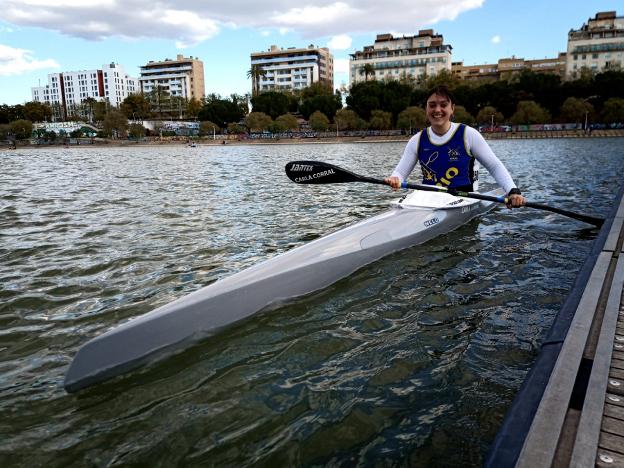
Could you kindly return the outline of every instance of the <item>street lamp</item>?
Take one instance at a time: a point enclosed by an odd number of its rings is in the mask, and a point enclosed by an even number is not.
[[[494,118],[495,114],[491,114],[491,131],[494,131]]]

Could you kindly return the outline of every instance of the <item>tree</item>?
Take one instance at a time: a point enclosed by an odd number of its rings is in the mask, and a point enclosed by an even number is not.
[[[268,130],[272,133],[282,133],[286,131],[288,129],[283,121],[275,120],[268,126]]]
[[[12,134],[11,128],[9,124],[7,123],[3,123],[1,124],[0,125],[0,140],[8,140],[10,135]]]
[[[511,123],[518,125],[526,124],[526,125],[542,123],[548,123],[550,119],[550,115],[547,111],[534,101],[520,101],[517,106],[517,110],[510,119]]]
[[[46,104],[39,102],[35,101],[31,101],[24,104],[23,112],[25,120],[29,120],[32,122],[41,122],[46,121],[51,119],[52,115],[52,110],[50,106]]]
[[[460,79],[450,71],[445,69],[442,69],[436,74],[426,78],[425,83],[425,89],[431,89],[435,87],[443,85],[447,87],[452,90],[456,88],[460,85]]]
[[[266,76],[267,72],[260,65],[254,64],[247,72],[247,78],[252,78],[252,83],[253,95],[256,96],[260,93],[260,82],[259,84],[261,78]]]
[[[99,101],[94,103],[92,108],[93,112],[93,121],[98,122],[102,122],[106,115],[109,105],[108,101]]]
[[[308,119],[314,112],[319,111],[323,113],[330,118],[333,118],[338,109],[342,108],[342,101],[340,93],[333,94],[329,92],[324,94],[318,94],[305,97],[299,107],[299,111],[304,118]],[[327,89],[323,86],[325,90]]]
[[[120,111],[115,109],[111,109],[106,115],[103,121],[103,130],[107,137],[112,137],[117,138],[121,137],[125,137],[128,127],[128,120],[124,114]]]
[[[81,105],[84,111],[84,113],[85,117],[88,122],[93,122],[94,120],[94,109],[97,102],[96,98],[91,97],[87,97],[82,101]]]
[[[261,112],[267,114],[273,119],[277,118],[280,115],[286,114],[289,110],[289,98],[283,93],[271,91],[262,93],[251,98],[252,108],[253,112]]]
[[[462,123],[468,125],[474,125],[475,121],[474,117],[466,110],[464,106],[456,105],[455,110],[453,114],[453,121],[455,122]]]
[[[215,123],[221,127],[226,127],[228,123],[237,122],[241,121],[245,115],[239,101],[233,101],[228,99],[224,99],[217,95],[210,95],[204,100],[206,102],[198,114],[198,119],[201,121],[210,121]]]
[[[372,110],[371,116],[369,124],[370,128],[374,129],[381,130],[389,129],[392,125],[392,113],[379,110]]]
[[[359,73],[360,71],[360,75],[364,74],[365,78],[365,81],[368,81],[368,75],[372,75],[374,79],[375,75],[375,68],[372,64],[368,63],[367,63],[360,67]]]
[[[501,124],[504,120],[504,117],[502,113],[497,111],[495,107],[491,106],[485,106],[479,111],[476,117],[476,122],[479,124],[489,124],[491,127],[497,123]]]
[[[202,121],[200,124],[200,135],[213,135],[218,131],[220,131],[219,126],[214,123],[210,121]]]
[[[163,117],[165,113],[169,113],[171,110],[171,97],[168,91],[163,87],[159,85],[156,85],[153,90],[149,92],[144,94],[145,99],[150,103],[150,109],[152,113],[156,114],[159,118]]]
[[[426,114],[423,108],[413,106],[408,107],[399,114],[397,120],[397,127],[403,129],[409,130],[411,135],[412,129],[425,127],[426,123]]]
[[[16,139],[27,139],[31,137],[33,129],[32,121],[21,119],[9,123],[10,128],[12,133],[14,134]]]
[[[329,126],[329,120],[327,116],[323,113],[319,111],[315,111],[310,115],[309,120],[309,124],[312,129],[317,132],[321,132],[327,130]]]
[[[128,119],[138,120],[136,119],[145,119],[149,118],[150,112],[150,102],[143,94],[137,93],[139,94],[131,94],[125,98],[121,104],[120,109]]]
[[[272,121],[271,117],[266,114],[262,112],[250,112],[245,119],[245,125],[252,131],[263,131],[267,129],[271,125]]]
[[[229,123],[228,126],[228,132],[232,134],[244,134],[247,132],[246,128],[241,125],[237,123]]]
[[[141,125],[139,124],[134,123],[129,125],[128,133],[130,137],[137,139],[144,137],[146,135],[147,129]]]
[[[380,110],[392,113],[394,120],[399,113],[409,106],[412,93],[412,87],[394,80],[385,82],[375,80],[367,82],[359,82],[351,86],[349,95],[346,99],[347,105],[352,109],[360,116],[365,119],[370,119],[372,110]]]
[[[331,88],[327,86],[324,82],[315,82],[307,87],[301,90],[300,96],[303,100],[311,98],[317,96],[331,96],[334,94]]]
[[[624,123],[624,99],[620,98],[609,98],[604,104],[602,111],[602,119],[604,123]]]
[[[593,115],[594,109],[590,103],[578,98],[570,97],[566,99],[561,107],[560,113],[560,117],[563,122],[571,122],[580,123],[584,121],[586,115]]]
[[[199,100],[195,98],[191,98],[188,102],[186,108],[187,112],[187,116],[193,118],[197,118],[198,115],[202,108],[202,104]]]
[[[239,108],[241,112],[243,117],[247,115],[249,112],[250,97],[251,97],[249,93],[242,95],[234,93],[230,95],[230,101],[234,104]]]
[[[285,114],[278,117],[275,121],[284,126],[284,130],[298,130],[299,126],[298,120],[294,115],[290,114]]]
[[[360,119],[356,112],[350,109],[343,108],[336,112],[334,120],[337,126],[337,130],[345,130],[354,129],[358,128],[360,124],[359,121]]]

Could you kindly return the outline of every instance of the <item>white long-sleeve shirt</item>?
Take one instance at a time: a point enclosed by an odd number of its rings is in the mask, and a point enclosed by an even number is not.
[[[466,126],[465,131],[465,143],[466,149],[470,154],[474,156],[477,162],[483,165],[494,178],[498,185],[502,187],[507,193],[516,186],[511,176],[504,165],[494,153],[481,134],[474,128]],[[413,170],[418,161],[418,149],[422,130],[412,137],[407,144],[400,160],[393,172],[392,175],[398,177],[402,182],[406,180],[409,175]],[[430,127],[424,130],[428,132],[429,141],[437,145],[441,145],[447,143],[451,138],[460,124],[452,122],[450,128],[444,135],[440,136],[434,133]],[[477,163],[475,163],[475,170],[478,169]]]

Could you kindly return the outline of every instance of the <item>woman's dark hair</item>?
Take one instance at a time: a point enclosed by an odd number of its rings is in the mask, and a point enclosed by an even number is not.
[[[439,85],[429,90],[429,91],[426,97],[425,102],[433,95],[436,94],[443,97],[447,98],[451,104],[455,104],[456,101],[454,96],[447,86],[443,85]]]

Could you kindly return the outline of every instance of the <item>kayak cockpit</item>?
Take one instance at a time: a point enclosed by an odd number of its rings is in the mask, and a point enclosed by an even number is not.
[[[399,199],[392,202],[392,205],[403,208],[439,209],[447,209],[463,207],[479,203],[479,200],[459,197],[443,192],[433,192],[416,190]]]

